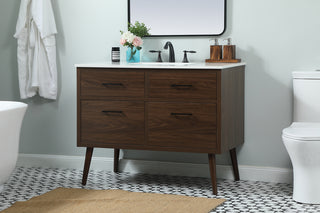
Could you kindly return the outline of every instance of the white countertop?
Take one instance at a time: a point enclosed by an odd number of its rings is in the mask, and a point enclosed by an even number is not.
[[[104,63],[97,63],[79,64],[75,64],[75,67],[80,67],[109,68],[140,68],[145,69],[149,68],[156,69],[224,69],[242,66],[246,65],[246,64],[242,62],[243,63],[182,63],[156,62],[151,62],[129,63],[117,63],[108,62]]]

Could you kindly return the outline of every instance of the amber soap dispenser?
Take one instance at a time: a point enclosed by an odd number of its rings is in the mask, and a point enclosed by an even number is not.
[[[208,63],[236,63],[241,62],[241,59],[236,59],[236,46],[231,44],[231,38],[226,38],[228,39],[222,39],[227,41],[227,44],[222,46],[218,44],[218,39],[214,39],[215,41],[215,45],[211,45],[210,48],[210,59],[206,59],[205,62]],[[221,50],[222,48],[222,52],[221,54]],[[222,54],[222,58],[221,56]]]
[[[236,55],[235,49],[236,49],[235,45],[232,45],[231,42],[231,38],[226,38],[228,39],[223,39],[227,41],[227,45],[224,45],[223,48],[223,59],[226,60],[231,60],[235,59]]]
[[[214,45],[210,45],[210,59],[213,60],[221,60],[222,56],[222,47],[223,46],[219,45],[218,39],[216,37],[215,39],[211,39],[209,40],[214,40]]]

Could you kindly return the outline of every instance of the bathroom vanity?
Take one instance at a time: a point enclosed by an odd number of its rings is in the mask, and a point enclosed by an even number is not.
[[[200,63],[188,64],[176,63],[137,63],[135,64],[90,64],[76,65],[77,69],[77,146],[87,148],[82,184],[86,184],[89,168],[94,147],[114,149],[114,171],[118,172],[119,149],[128,149],[204,153],[208,154],[213,193],[217,195],[215,155],[230,151],[235,178],[239,181],[239,175],[236,154],[236,147],[244,143],[244,77],[245,63],[223,64],[212,64]]]

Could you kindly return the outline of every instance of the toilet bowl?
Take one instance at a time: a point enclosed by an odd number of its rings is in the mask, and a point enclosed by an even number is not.
[[[293,166],[293,200],[303,203],[316,204],[320,204],[320,91],[320,71],[305,71],[303,72],[292,72],[293,80],[293,123],[282,131],[282,138]]]
[[[295,122],[289,127],[284,129],[282,133],[282,138],[286,148],[288,152],[292,163],[294,176],[293,178],[294,182],[293,187],[293,200],[303,203],[320,204],[320,123]]]

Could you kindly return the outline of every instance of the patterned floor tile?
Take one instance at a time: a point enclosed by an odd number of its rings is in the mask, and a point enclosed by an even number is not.
[[[186,177],[159,175],[121,173],[116,173],[105,171],[90,171],[88,181],[86,186],[81,186],[82,170],[55,169],[41,168],[30,168],[18,167],[5,185],[4,192],[0,194],[0,211],[10,206],[17,201],[24,201],[59,187],[74,188],[99,189],[119,189],[137,192],[149,192],[213,198],[224,198],[228,201],[211,212],[251,212],[289,212],[287,213],[302,212],[311,213],[316,212],[320,212],[320,205],[311,205],[298,203],[292,200],[292,184],[245,181],[218,180],[218,196],[212,195],[210,179],[206,178]]]

